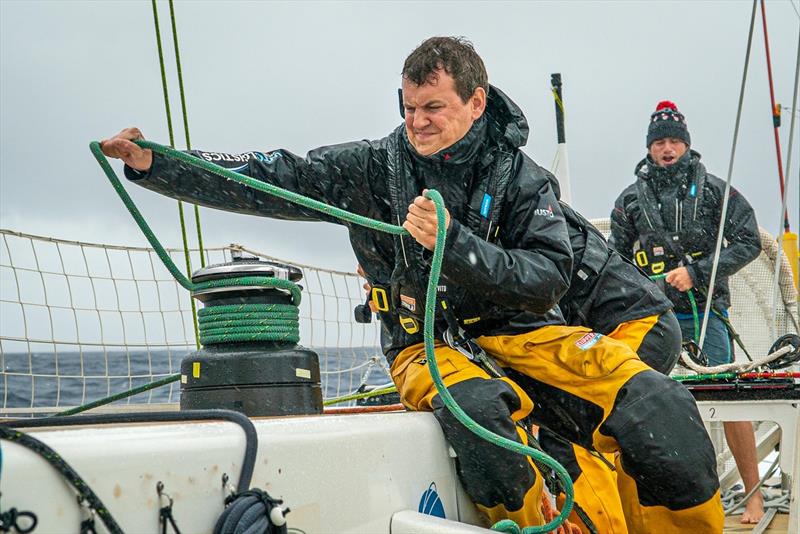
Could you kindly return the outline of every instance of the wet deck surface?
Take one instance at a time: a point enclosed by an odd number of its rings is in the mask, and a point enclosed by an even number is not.
[[[740,523],[740,515],[733,515],[726,518],[724,530],[724,534],[743,533],[750,533],[756,525],[750,524],[744,525]],[[769,526],[764,532],[766,534],[788,534],[788,514],[776,514]]]

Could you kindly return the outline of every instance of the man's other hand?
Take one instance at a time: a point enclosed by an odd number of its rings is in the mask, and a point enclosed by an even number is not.
[[[109,139],[103,140],[100,144],[101,150],[107,157],[120,159],[128,166],[140,171],[148,171],[152,164],[152,151],[148,149],[143,149],[131,141],[136,140],[145,139],[142,133],[137,127],[123,129],[120,133]]]
[[[686,267],[680,267],[668,272],[665,279],[665,281],[683,293],[693,287],[693,281]]]
[[[415,240],[428,250],[433,250],[436,242],[436,234],[438,223],[436,213],[435,205],[433,201],[422,196],[417,196],[409,207],[409,209],[406,220],[403,224],[403,228],[407,230]],[[450,221],[450,215],[448,210],[445,210],[445,230],[449,229]]]

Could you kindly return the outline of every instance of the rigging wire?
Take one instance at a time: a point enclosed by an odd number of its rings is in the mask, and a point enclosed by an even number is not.
[[[169,95],[162,44],[157,6],[156,0],[151,0],[152,9],[160,69],[161,79],[162,85],[170,146],[174,148],[175,146],[174,132],[172,122],[171,110],[169,102]],[[178,209],[185,263],[187,275],[191,276],[192,271],[191,264],[191,260],[188,243],[183,205],[182,201],[178,200]],[[197,349],[201,348],[199,330],[197,318],[197,309],[194,299],[190,297],[193,327],[195,336],[195,344]],[[200,255],[202,259],[202,250]]]
[[[772,318],[771,325],[775,324],[777,313],[777,302],[779,287],[780,266],[781,266],[783,240],[776,237],[777,245],[777,252],[775,260],[775,264],[772,293]],[[798,40],[792,102],[792,109],[797,110],[798,88],[800,80],[800,30],[798,33]],[[788,145],[785,168],[786,172],[786,176],[790,176],[792,149],[797,113],[792,113],[791,116]],[[788,211],[787,205],[789,194],[789,186],[792,180],[786,180],[785,188],[782,201],[781,213],[785,215]],[[776,236],[780,236],[781,223],[779,223],[779,228]],[[790,309],[789,315],[794,318]]]
[[[730,160],[728,170],[725,190],[723,196],[723,202],[714,256],[707,294],[706,311],[703,315],[703,321],[698,344],[701,348],[704,342],[710,314],[706,312],[713,302],[714,287],[719,261],[719,256],[723,238],[731,185],[733,165],[734,161],[738,137],[740,122],[750,56],[755,19],[757,0],[753,0],[751,18],[741,85],[734,130]]]
[[[173,0],[169,0],[169,5],[174,48],[179,89],[186,147],[187,150],[191,150],[191,146],[188,121],[188,117],[181,65],[176,19],[174,8]],[[201,267],[205,267],[205,261],[199,207],[198,204],[194,204],[194,211]]]
[[[773,127],[779,178],[780,190],[782,199],[786,196],[784,191],[785,181],[781,157],[781,152],[779,131],[780,121],[780,107],[776,105],[774,90],[769,42],[766,17],[765,4],[764,0],[760,0],[765,47],[767,70],[770,94],[771,107],[771,111],[773,118]],[[784,232],[790,232],[788,212],[784,211]]]

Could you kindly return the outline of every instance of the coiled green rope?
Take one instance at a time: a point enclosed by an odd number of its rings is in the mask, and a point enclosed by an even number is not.
[[[463,411],[452,397],[444,384],[436,361],[434,349],[434,328],[436,293],[440,275],[446,236],[444,203],[440,194],[434,190],[428,190],[425,196],[435,203],[438,224],[437,237],[432,259],[426,297],[424,336],[424,344],[428,367],[436,389],[448,410],[469,430],[483,439],[495,445],[532,458],[552,468],[563,484],[566,500],[559,515],[546,525],[520,528],[512,520],[504,520],[494,524],[493,529],[505,532],[521,532],[525,534],[537,534],[551,531],[563,523],[571,512],[574,501],[574,493],[571,479],[566,469],[549,456],[530,447],[498,435],[483,428]],[[185,153],[146,140],[135,140],[136,144],[143,148],[165,155],[224,178],[320,212],[372,229],[396,235],[408,235],[407,231],[400,226],[391,225],[349,212],[231,171]],[[193,284],[177,269],[128,195],[101,150],[99,142],[93,141],[90,145],[90,149],[124,203],[167,268],[182,286],[190,290],[200,289],[214,283],[229,282],[223,285],[261,285],[286,289],[296,285],[289,281],[266,278],[260,283],[255,282],[261,277],[244,277],[254,279],[246,282],[238,278]],[[300,289],[296,289],[296,306],[300,300]]]
[[[297,306],[285,304],[242,304],[205,307],[199,311],[198,316],[201,343],[205,345],[236,342],[269,341],[288,342],[295,343],[299,342],[299,311]]]

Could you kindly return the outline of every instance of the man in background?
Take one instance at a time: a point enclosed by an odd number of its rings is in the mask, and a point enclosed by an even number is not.
[[[702,348],[711,366],[731,363],[734,357],[727,318],[730,305],[728,278],[757,257],[761,252],[759,232],[754,212],[745,198],[733,187],[730,191],[723,233],[725,240],[717,259],[714,255],[726,184],[717,177],[706,172],[699,153],[690,149],[691,141],[685,119],[673,102],[661,101],[650,119],[646,143],[648,154],[635,168],[636,181],[621,193],[611,214],[610,245],[654,277],[664,276],[664,292],[674,305],[684,340],[699,343],[699,325],[709,312],[706,336]],[[724,422],[725,434],[747,493],[759,483],[754,433],[751,422]],[[757,490],[748,501],[741,523],[757,523],[764,514],[762,494]],[[718,264],[713,292],[708,287],[714,262]],[[697,313],[693,312],[689,296],[691,291],[696,299]]]

